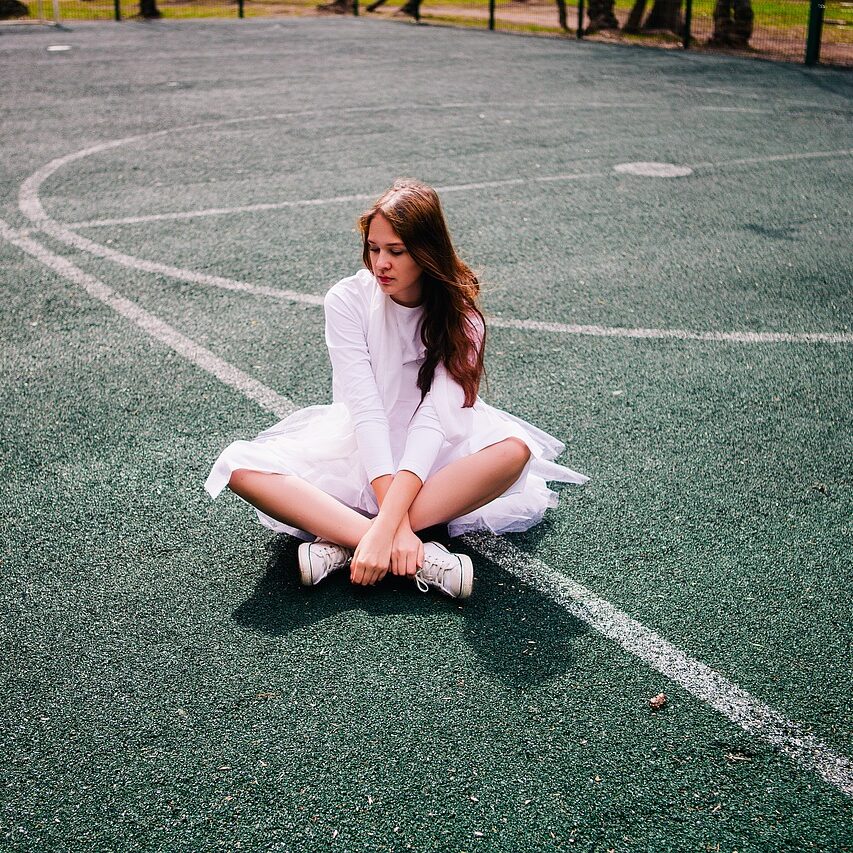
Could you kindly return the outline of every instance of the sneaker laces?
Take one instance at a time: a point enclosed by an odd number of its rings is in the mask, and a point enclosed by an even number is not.
[[[312,550],[328,567],[328,563],[337,563],[340,552],[343,551],[345,555],[345,561],[350,559],[348,550],[333,543],[314,543]]]
[[[417,569],[415,576],[415,580],[418,590],[424,593],[428,592],[430,588],[429,584],[422,578],[422,573],[423,569]]]
[[[416,571],[415,576],[416,587],[421,591],[425,593],[429,591],[430,585],[427,581],[430,581],[444,589],[443,579],[446,573],[452,570],[456,566],[444,564],[444,565],[432,562],[428,565],[426,559],[423,566]]]

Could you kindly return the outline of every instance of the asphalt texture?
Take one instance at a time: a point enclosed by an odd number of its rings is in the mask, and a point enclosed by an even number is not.
[[[733,851],[853,849],[851,799],[768,743],[748,733],[515,577],[510,566],[477,559],[475,596],[464,604],[419,593],[395,578],[366,591],[338,576],[309,591],[297,585],[294,540],[271,535],[233,495],[211,502],[200,488],[215,456],[232,438],[252,436],[275,418],[7,241],[0,241],[3,402],[2,439],[2,846],[9,850]],[[505,319],[662,330],[849,334],[853,328],[850,123],[853,80],[848,73],[745,60],[348,19],[74,25],[70,30],[2,32],[0,220],[29,230],[17,195],[24,182],[52,159],[125,138],[57,169],[38,189],[46,214],[62,223],[319,199],[314,205],[76,228],[78,234],[131,257],[314,297],[361,265],[354,220],[366,202],[342,196],[377,194],[401,174],[438,184],[460,253],[482,274],[486,314]],[[747,342],[601,336],[494,326],[489,332],[487,399],[567,440],[566,463],[593,477],[584,488],[564,488],[542,525],[509,541],[595,592],[842,753],[851,757],[851,511],[853,507],[853,344],[846,342]],[[331,391],[320,308],[118,265],[35,229],[32,238],[300,406],[329,401]],[[693,167],[692,175],[669,179],[618,174],[614,164],[654,160]],[[654,712],[647,700],[661,691],[669,702]]]

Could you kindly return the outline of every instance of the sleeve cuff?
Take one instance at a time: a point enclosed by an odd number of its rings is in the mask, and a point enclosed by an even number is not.
[[[444,434],[432,428],[417,428],[410,431],[407,439],[406,448],[397,470],[407,470],[416,475],[422,482],[426,481],[433,466],[444,441]]]
[[[370,482],[383,474],[394,474],[394,466],[390,446],[389,430],[386,423],[367,422],[355,428],[357,443],[362,464]]]
[[[365,469],[367,474],[368,482],[372,482],[376,479],[382,476],[389,475],[393,476],[394,472],[393,465],[377,465]]]

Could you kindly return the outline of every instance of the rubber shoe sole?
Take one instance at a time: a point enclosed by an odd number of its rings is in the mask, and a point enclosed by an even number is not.
[[[474,575],[473,577],[473,564],[471,559],[468,555],[462,554],[457,554],[462,563],[462,586],[460,592],[456,597],[460,599],[467,599],[472,595]]]
[[[300,581],[303,586],[311,586],[315,585],[313,578],[313,573],[311,563],[310,545],[314,543],[307,542],[300,545],[298,549],[298,560],[300,572]]]
[[[300,581],[303,586],[313,586],[319,583],[330,574],[343,568],[348,560],[336,566],[330,570],[326,568],[324,561],[316,554],[312,554],[312,546],[318,546],[319,542],[304,542],[298,548],[298,561],[300,572]]]

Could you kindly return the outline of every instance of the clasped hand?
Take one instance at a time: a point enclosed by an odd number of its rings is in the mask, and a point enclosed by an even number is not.
[[[414,576],[417,570],[423,563],[423,544],[405,519],[391,536],[378,524],[374,523],[356,547],[350,566],[351,582],[363,585],[373,585],[382,579],[390,569],[393,574],[403,576]]]

